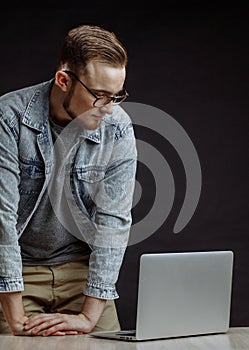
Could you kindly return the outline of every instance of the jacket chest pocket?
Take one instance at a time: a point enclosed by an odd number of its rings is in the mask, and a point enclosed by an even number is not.
[[[45,178],[45,167],[43,162],[38,160],[26,160],[21,159],[19,163],[20,169],[20,175],[19,194],[20,196],[18,208],[18,227],[20,228],[26,221],[33,209],[37,201],[39,195],[42,190],[44,184]]]
[[[45,167],[43,162],[39,160],[35,160],[31,159],[29,160],[25,160],[21,159],[19,164],[20,166],[20,183],[19,187],[20,191],[21,194],[28,193],[26,194],[32,193],[36,193],[40,191],[45,179]]]
[[[74,170],[76,174],[78,180],[81,181],[85,182],[87,184],[94,184],[99,182],[103,180],[105,175],[105,171],[102,167],[98,167],[96,166],[94,167],[78,167]]]
[[[23,175],[23,177],[27,177],[33,179],[37,179],[45,177],[45,168],[42,163],[32,162],[28,163],[24,163],[20,162],[20,165],[21,175]]]
[[[95,196],[98,191],[100,185],[104,179],[105,175],[105,171],[103,167],[99,167],[95,166],[94,167],[89,166],[85,167],[78,167],[73,170],[75,182],[75,194],[79,202],[84,205],[89,213],[93,213],[94,207],[96,205],[95,200]]]

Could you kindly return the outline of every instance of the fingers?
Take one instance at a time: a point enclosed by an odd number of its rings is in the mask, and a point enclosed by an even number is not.
[[[64,331],[65,335],[74,335],[83,334],[83,332],[77,331],[65,331],[65,333]]]
[[[63,315],[61,314],[39,314],[39,315],[32,317],[25,322],[24,330],[27,331],[31,331],[31,335],[36,335],[41,334],[45,336],[52,335],[65,335],[66,326]]]
[[[84,330],[80,329],[81,320],[78,316],[74,315],[61,314],[58,313],[54,314],[40,314],[30,318],[25,322],[24,331],[31,332],[31,335],[55,336],[73,335],[82,334]]]

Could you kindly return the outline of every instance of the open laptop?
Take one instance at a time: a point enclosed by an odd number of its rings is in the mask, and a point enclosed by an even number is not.
[[[103,338],[136,341],[157,339],[218,333],[225,333],[229,330],[234,253],[231,251],[207,251],[203,252],[151,253],[142,254],[140,258],[136,323],[136,330],[123,330],[115,332],[93,332],[89,335]]]

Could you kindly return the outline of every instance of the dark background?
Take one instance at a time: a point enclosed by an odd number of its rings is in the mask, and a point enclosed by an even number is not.
[[[157,136],[139,127],[135,127],[137,137],[159,148],[171,167],[176,185],[175,201],[170,214],[158,231],[142,242],[128,247],[117,286],[120,296],[117,303],[121,323],[124,328],[135,327],[135,322],[138,263],[140,255],[145,252],[162,252],[231,249],[235,255],[231,318],[231,326],[249,326],[249,269],[248,208],[248,69],[249,53],[248,47],[249,17],[245,8],[237,3],[237,6],[203,6],[203,2],[194,2],[183,5],[176,1],[164,2],[164,8],[158,3],[128,6],[126,2],[102,2],[96,1],[87,3],[82,1],[69,6],[62,3],[57,6],[29,7],[1,9],[0,33],[1,37],[0,73],[1,79],[0,94],[49,79],[53,76],[58,52],[66,31],[72,27],[84,23],[97,24],[115,32],[127,48],[129,56],[126,86],[130,94],[129,101],[142,103],[157,107],[169,114],[181,124],[191,139],[196,149],[200,160],[202,172],[202,190],[199,203],[194,215],[186,227],[178,234],[173,234],[173,227],[181,207],[185,191],[185,181],[183,169],[177,156],[167,142],[163,140],[159,142]],[[145,194],[133,211],[134,220],[141,220],[153,203],[155,188],[152,175],[140,164],[137,177]]]

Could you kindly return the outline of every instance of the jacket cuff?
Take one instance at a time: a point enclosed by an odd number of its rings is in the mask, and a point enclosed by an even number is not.
[[[115,287],[110,287],[106,286],[98,285],[87,283],[85,288],[84,293],[85,295],[97,298],[102,299],[110,300],[119,298],[119,296],[117,292]]]
[[[24,289],[23,279],[17,279],[11,278],[13,279],[4,278],[0,278],[0,293],[8,292],[12,292],[23,291]]]

